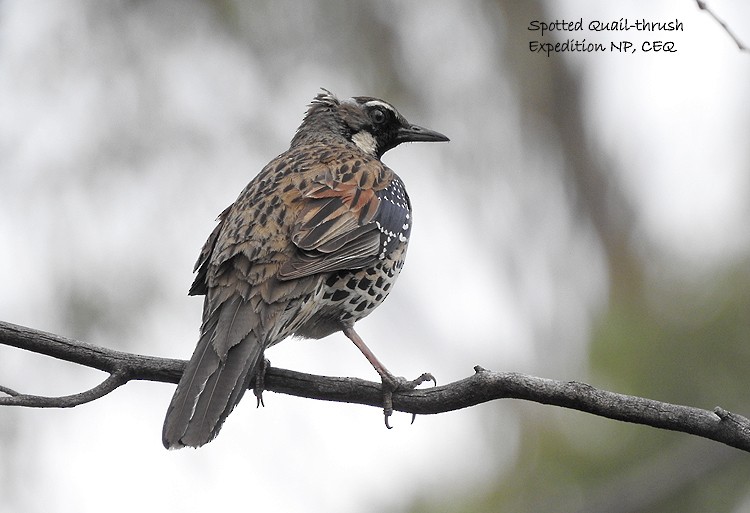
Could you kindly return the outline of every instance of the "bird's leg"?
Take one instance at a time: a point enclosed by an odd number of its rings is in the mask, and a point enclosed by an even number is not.
[[[257,401],[256,407],[265,406],[264,404],[262,395],[265,389],[265,375],[270,365],[272,363],[261,354],[261,362],[258,367],[254,381],[253,392],[256,397]]]
[[[393,392],[400,390],[412,390],[422,383],[431,381],[436,385],[436,379],[429,373],[424,373],[417,378],[411,381],[404,378],[395,376],[379,361],[375,355],[350,325],[342,328],[343,333],[351,340],[373,366],[380,376],[384,395],[383,400],[385,425],[390,430],[389,418],[393,413],[392,400]],[[412,424],[417,415],[413,413],[412,418]]]

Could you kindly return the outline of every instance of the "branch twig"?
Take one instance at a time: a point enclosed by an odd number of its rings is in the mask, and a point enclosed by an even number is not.
[[[117,371],[108,376],[102,383],[86,391],[76,394],[65,396],[53,397],[39,396],[19,393],[6,387],[0,387],[0,392],[6,393],[8,397],[0,397],[0,405],[33,407],[46,408],[67,408],[77,406],[100,398],[108,394],[129,380],[124,373]]]
[[[725,31],[733,40],[737,46],[741,51],[750,51],[750,48],[746,47],[723,20],[720,18],[709,8],[704,0],[696,0],[697,5],[699,9],[704,11],[708,13]]]
[[[718,407],[711,411],[601,390],[587,384],[574,381],[563,382],[516,373],[501,373],[489,371],[477,366],[473,376],[442,386],[403,392],[393,395],[393,409],[416,414],[436,414],[465,408],[498,399],[514,398],[573,409],[616,420],[687,433],[710,439],[750,452],[750,420]],[[186,361],[145,356],[111,350],[5,322],[0,322],[0,343],[108,372],[110,376],[96,387],[80,394],[62,397],[42,397],[21,394],[7,387],[0,386],[6,397],[0,397],[0,405],[13,405],[35,407],[70,407],[97,399],[131,380],[147,380],[177,384]],[[266,390],[306,398],[382,407],[382,393],[380,384],[356,378],[318,376],[276,368],[268,368],[265,380]]]

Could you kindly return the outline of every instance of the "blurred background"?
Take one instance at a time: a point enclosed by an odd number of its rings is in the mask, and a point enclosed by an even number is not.
[[[353,1],[2,1],[0,5],[0,319],[124,351],[187,359],[197,339],[202,300],[187,296],[193,263],[216,218],[267,161],[285,150],[309,102],[322,86],[342,96],[370,95],[390,100],[409,120],[448,134],[450,144],[401,146],[383,159],[406,181],[416,216],[408,262],[389,301],[358,325],[363,338],[395,373],[412,377],[431,370],[442,384],[471,375],[473,366],[588,382],[597,387],[710,409],[717,405],[748,416],[750,379],[750,54],[740,52],[720,26],[690,0],[600,2],[589,0],[381,2]],[[173,385],[132,382],[97,402],[67,410],[0,409],[0,512],[260,511],[277,512],[750,512],[749,456],[717,443],[520,401],[505,400],[410,422],[407,414],[396,414],[389,432],[377,408],[314,401],[267,393],[263,410],[247,400],[234,412],[217,440],[200,450],[164,451],[159,438]],[[58,396],[82,391],[105,377],[96,371],[0,346],[0,384],[25,392]],[[267,353],[273,365],[305,372],[377,379],[369,365],[343,334],[320,341],[287,340]],[[674,40],[677,52],[530,54],[529,40],[562,41],[571,38],[592,42]],[[683,32],[528,32],[531,20],[617,20],[682,21]],[[710,0],[709,5],[750,45],[750,3]]]

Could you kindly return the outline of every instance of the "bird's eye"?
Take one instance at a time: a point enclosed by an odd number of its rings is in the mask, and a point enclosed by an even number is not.
[[[370,113],[370,114],[372,121],[376,124],[381,124],[386,121],[386,116],[384,112],[380,109],[373,109]]]

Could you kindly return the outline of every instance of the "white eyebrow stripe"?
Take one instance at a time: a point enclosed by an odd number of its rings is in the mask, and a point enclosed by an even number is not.
[[[364,105],[368,107],[372,107],[379,106],[389,110],[395,113],[396,111],[393,106],[390,105],[382,101],[378,100],[369,100],[371,101],[367,101]]]

